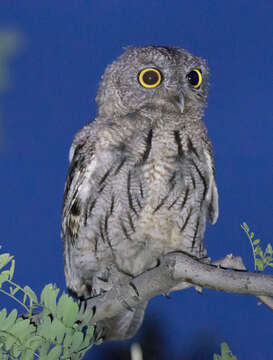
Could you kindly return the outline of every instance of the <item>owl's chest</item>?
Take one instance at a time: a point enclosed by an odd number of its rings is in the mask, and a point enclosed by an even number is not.
[[[147,183],[149,191],[149,195],[157,195],[160,188],[165,188],[168,183],[170,179],[170,174],[174,171],[176,166],[177,150],[174,145],[173,140],[168,138],[164,139],[162,135],[153,141],[151,150],[148,159],[142,167],[142,172]]]
[[[146,185],[145,201],[139,218],[137,222],[137,234],[147,239],[147,246],[152,249],[161,253],[179,249],[181,246],[181,236],[177,230],[177,220],[181,213],[174,203],[176,198],[183,190],[185,180],[179,173],[177,162],[177,153],[172,143],[155,143],[151,155],[142,170]]]

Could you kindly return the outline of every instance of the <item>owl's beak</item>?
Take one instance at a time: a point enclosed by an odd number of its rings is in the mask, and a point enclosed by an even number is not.
[[[173,99],[171,100],[174,105],[181,111],[182,114],[184,110],[184,97],[183,93],[179,93],[181,94],[178,96],[174,96],[170,99]]]
[[[166,96],[168,101],[170,101],[177,109],[179,111],[182,113],[184,112],[184,95],[182,89],[172,88],[168,88],[166,89],[167,91]]]

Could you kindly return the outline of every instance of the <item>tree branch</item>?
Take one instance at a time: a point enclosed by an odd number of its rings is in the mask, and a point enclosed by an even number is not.
[[[160,265],[150,270],[145,272],[133,279],[129,278],[114,287],[109,291],[97,297],[91,298],[87,300],[86,305],[94,311],[93,323],[115,316],[125,308],[133,308],[139,304],[161,294],[166,294],[172,291],[183,289],[192,286],[199,288],[208,288],[228,292],[254,295],[259,297],[260,301],[268,306],[273,310],[273,276],[247,272],[240,257],[229,256],[212,264],[205,263],[186,254],[179,252],[173,252],[162,257]]]
[[[141,274],[134,278],[128,276],[110,290],[101,295],[91,298],[85,300],[85,306],[93,311],[93,316],[91,320],[91,324],[99,324],[100,321],[110,319],[126,309],[129,310],[146,301],[160,294],[167,294],[171,292],[188,288],[194,286],[197,291],[202,291],[202,287],[222,291],[235,293],[255,295],[259,298],[260,302],[266,305],[273,311],[273,276],[256,273],[251,273],[247,272],[241,258],[230,255],[211,264],[209,258],[201,259],[194,258],[184,253],[178,252],[174,252],[168,254],[161,258],[160,264],[156,267]],[[41,322],[42,312],[31,315],[31,322],[34,324]],[[23,317],[28,318],[28,313]]]

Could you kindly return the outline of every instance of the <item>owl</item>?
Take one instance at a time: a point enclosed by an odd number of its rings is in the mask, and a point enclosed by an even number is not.
[[[180,48],[157,46],[130,47],[115,61],[107,67],[101,81],[96,99],[98,109],[96,118],[85,126],[76,134],[69,153],[70,165],[66,181],[63,205],[62,235],[66,284],[70,293],[79,298],[85,299],[107,292],[128,277],[134,277],[158,265],[159,258],[170,252],[183,252],[199,259],[207,256],[203,240],[207,218],[214,225],[218,216],[218,195],[215,179],[212,147],[202,117],[207,98],[208,72],[206,61]],[[124,307],[124,311],[102,324],[104,339],[125,339],[133,336],[141,325],[147,302],[133,309]]]

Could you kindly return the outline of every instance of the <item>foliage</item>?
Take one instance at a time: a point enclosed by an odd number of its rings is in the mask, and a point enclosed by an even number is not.
[[[44,360],[66,359],[75,360],[80,360],[95,341],[94,334],[94,327],[89,325],[92,316],[92,312],[85,309],[79,302],[75,302],[71,297],[64,293],[58,298],[60,290],[55,285],[51,284],[46,285],[43,290],[40,297],[40,301],[35,293],[29,286],[21,287],[13,281],[15,265],[15,261],[9,253],[4,253],[0,255],[0,292],[10,297],[22,306],[27,313],[22,317],[18,317],[17,309],[12,310],[8,315],[6,309],[0,310],[0,360],[16,359],[27,360],[37,359]],[[34,324],[31,319],[38,316],[39,321]],[[37,314],[33,313],[33,310],[42,310]]]
[[[261,241],[260,239],[255,239],[254,241],[254,232],[250,232],[250,230],[248,226],[244,221],[242,225],[241,223],[241,227],[245,232],[250,242],[252,249],[254,261],[254,270],[257,271],[263,271],[267,266],[273,267],[273,253],[272,244],[268,243],[265,250],[263,251],[260,245],[259,245]]]
[[[8,66],[9,60],[20,47],[22,38],[21,40],[20,34],[14,31],[9,31],[0,29],[0,92],[5,91],[10,84],[9,73],[7,70]],[[0,122],[0,151],[2,150],[3,142],[3,132],[2,127]]]
[[[0,90],[4,90],[7,87],[8,83],[8,77],[7,64],[9,59],[17,50],[21,43],[21,38],[19,34],[14,31],[10,31],[0,30]]]
[[[222,344],[221,342],[221,355],[215,354],[214,353],[213,360],[237,360],[237,357],[233,355],[227,344],[228,343],[223,342]]]
[[[15,266],[15,261],[11,255],[6,252],[0,255],[0,292],[11,298],[22,306],[26,312],[26,315],[19,317],[16,309],[12,310],[8,315],[6,308],[0,311],[0,360],[31,360],[35,359],[48,360],[81,360],[87,352],[96,341],[94,334],[94,327],[89,325],[92,317],[92,312],[84,308],[80,302],[75,302],[71,297],[64,293],[58,298],[60,290],[53,284],[49,284],[44,287],[40,297],[40,302],[34,291],[28,286],[21,287],[13,281]],[[271,244],[268,244],[264,252],[260,246],[260,239],[254,239],[254,234],[244,221],[241,226],[247,235],[251,245],[254,259],[255,270],[262,271],[268,266],[273,267],[273,253]],[[221,343],[221,355],[214,354],[213,360],[237,360],[237,358],[231,351],[226,343]],[[34,312],[41,309],[40,314]],[[35,323],[31,320],[36,317]]]

